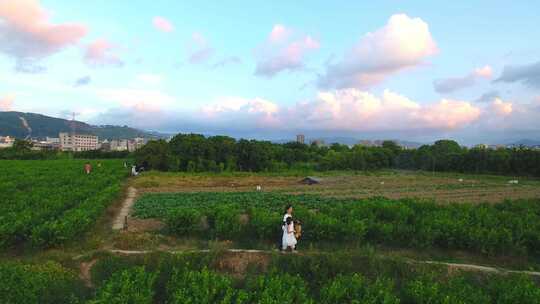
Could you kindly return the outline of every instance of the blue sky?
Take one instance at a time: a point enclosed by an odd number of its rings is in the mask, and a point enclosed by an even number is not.
[[[449,3],[421,1],[293,1],[229,1],[225,4],[214,1],[128,1],[0,0],[0,109],[33,112],[62,117],[71,112],[78,112],[78,119],[97,124],[117,124],[168,132],[198,132],[262,138],[286,138],[300,132],[312,136],[353,136],[359,138],[390,138],[425,141],[446,137],[468,144],[478,142],[506,142],[523,138],[540,139],[540,34],[536,13],[540,5],[530,1],[456,1]]]

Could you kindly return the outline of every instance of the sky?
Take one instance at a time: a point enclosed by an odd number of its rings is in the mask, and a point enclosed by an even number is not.
[[[23,111],[68,118],[75,112],[76,119],[94,124],[124,125],[167,133],[192,132],[264,139],[286,139],[300,133],[310,137],[348,136],[363,139],[394,139],[427,142],[442,138],[453,139],[465,144],[486,143],[507,143],[526,138],[540,140],[540,31],[537,15],[540,2],[530,1],[334,1],[244,1],[103,0],[83,1],[55,0],[0,0],[0,111]]]

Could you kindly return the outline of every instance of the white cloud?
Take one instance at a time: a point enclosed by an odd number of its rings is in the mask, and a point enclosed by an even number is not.
[[[301,69],[305,67],[305,58],[308,53],[317,49],[320,47],[320,42],[309,35],[301,35],[292,30],[280,24],[274,26],[267,39],[255,52],[257,63],[255,75],[267,77],[272,77],[283,71],[292,71]]]
[[[123,61],[113,52],[119,47],[105,39],[98,39],[86,45],[84,58],[87,64],[94,66],[115,66],[120,67],[124,65]]]
[[[465,88],[470,87],[475,85],[478,79],[490,79],[493,74],[492,68],[488,65],[483,67],[477,68],[472,71],[467,75],[462,77],[455,77],[442,79],[438,79],[433,82],[434,88],[438,93],[449,93],[457,91]]]
[[[387,24],[377,31],[368,33],[351,49],[347,52],[339,62],[328,65],[325,74],[319,77],[318,83],[321,88],[366,88],[379,83],[389,76],[405,69],[415,67],[424,63],[427,58],[439,52],[437,46],[430,32],[428,24],[420,18],[411,18],[404,14],[397,14],[390,17]]]
[[[513,104],[509,102],[505,102],[499,98],[495,98],[491,104],[491,108],[493,112],[500,116],[507,116],[513,113]]]
[[[291,107],[279,107],[276,103],[259,98],[251,99],[234,98],[222,100],[202,109],[202,113],[214,121],[242,122],[242,126],[249,125],[260,127],[264,126],[278,130],[286,130],[303,129],[307,130],[360,131],[422,130],[449,130],[461,128],[479,119],[481,110],[470,103],[463,101],[443,99],[433,104],[423,105],[406,97],[387,90],[380,97],[367,92],[356,89],[343,89],[334,91],[319,92],[314,100],[298,103]]]
[[[188,45],[188,54],[189,52],[188,62],[192,64],[202,64],[207,62],[211,58],[214,53],[214,48],[210,46],[210,45],[204,36],[201,33],[193,32],[191,41]]]
[[[0,99],[0,111],[11,111],[13,106],[13,104],[15,97],[13,94],[10,94],[1,98]]]
[[[0,51],[10,56],[14,57],[17,61],[17,69],[20,71],[26,71],[35,72],[36,67],[35,64],[38,60],[56,53],[69,46],[75,45],[82,38],[86,35],[87,29],[84,25],[73,23],[53,24],[50,19],[50,13],[42,7],[38,0],[0,0]]]
[[[142,113],[149,112],[159,112],[174,104],[175,98],[159,90],[152,90],[132,89],[122,88],[116,89],[106,89],[98,90],[97,94],[101,99],[115,103],[115,105],[120,106],[125,108],[129,108]]]
[[[157,16],[153,18],[152,22],[155,28],[160,31],[167,33],[174,31],[174,25],[167,19],[163,17]]]

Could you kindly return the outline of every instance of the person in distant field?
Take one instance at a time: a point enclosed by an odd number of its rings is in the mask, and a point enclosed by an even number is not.
[[[84,169],[87,175],[91,173],[92,169],[92,167],[90,163],[86,163],[84,166]]]
[[[283,236],[282,234],[281,250],[285,250],[289,247],[288,243],[289,237],[289,226],[288,221],[292,221],[292,217],[293,209],[292,205],[287,205],[285,209],[285,213],[283,217],[282,226]],[[293,226],[292,224],[293,228],[292,230],[294,231],[294,223]]]
[[[292,217],[287,217],[286,220],[284,228],[283,245],[283,249],[286,250],[290,249],[292,252],[296,252],[296,248],[297,240],[295,236],[294,223]]]

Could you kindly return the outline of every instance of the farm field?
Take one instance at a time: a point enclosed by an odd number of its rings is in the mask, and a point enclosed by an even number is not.
[[[263,191],[293,194],[314,194],[342,198],[367,198],[378,196],[394,199],[407,198],[415,198],[433,200],[439,203],[457,203],[461,202],[474,203],[487,202],[494,203],[501,202],[507,199],[540,198],[540,180],[503,176],[458,174],[450,173],[435,173],[418,171],[411,171],[341,172],[310,173],[320,177],[324,180],[321,184],[309,186],[300,184],[299,180],[307,175],[301,172],[281,173],[239,173],[209,174],[205,173],[197,174],[150,172],[132,181],[131,184],[142,192],[238,192],[253,191],[257,185],[262,185]],[[509,180],[518,179],[518,184],[509,184]]]
[[[302,221],[302,242],[332,241],[338,243],[367,242],[397,246],[419,248],[437,247],[447,249],[460,249],[482,254],[507,254],[540,256],[540,200],[525,200],[509,201],[498,204],[459,204],[439,205],[414,199],[392,200],[383,198],[363,199],[341,199],[312,195],[288,195],[276,193],[248,192],[218,193],[214,192],[193,192],[195,193],[145,194],[135,203],[133,215],[140,218],[157,218],[166,222],[168,232],[180,237],[193,237],[198,236],[209,239],[233,240],[237,239],[273,241],[280,232],[276,224],[281,221],[283,206],[291,203],[295,209],[294,217]]]
[[[96,220],[111,202],[118,197],[121,191],[122,182],[128,173],[121,161],[114,160],[92,161],[93,171],[89,176],[83,170],[85,160],[52,160],[50,161],[0,161],[0,247],[5,248],[17,245],[30,245],[34,247],[46,247],[60,244],[78,237],[94,225]]]
[[[424,262],[434,258],[431,252],[442,252],[441,261],[448,261],[445,252],[462,252],[467,263],[478,261],[491,266],[517,270],[536,270],[540,253],[540,202],[535,192],[540,184],[537,180],[520,179],[518,184],[508,184],[508,177],[393,171],[371,173],[329,172],[321,175],[322,184],[309,186],[297,182],[306,175],[296,173],[258,174],[235,173],[216,175],[147,172],[138,177],[126,179],[127,173],[120,160],[92,161],[94,171],[90,177],[83,173],[84,160],[0,162],[2,238],[4,249],[21,245],[35,248],[23,255],[12,254],[0,257],[0,303],[352,303],[353,299],[361,303],[517,303],[537,303],[540,298],[540,276],[532,275],[457,268]],[[303,234],[298,254],[281,254],[275,250],[283,208],[288,203],[295,205],[295,216],[303,221]],[[126,186],[137,189],[135,204],[130,208],[127,230],[113,230],[111,222],[102,222],[106,209],[117,201]],[[83,235],[101,230],[89,240]],[[482,195],[494,190],[499,196]],[[253,191],[257,185],[262,185],[262,192]]]

